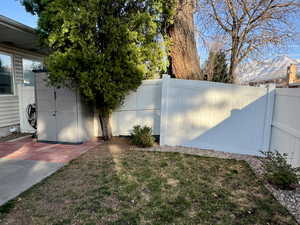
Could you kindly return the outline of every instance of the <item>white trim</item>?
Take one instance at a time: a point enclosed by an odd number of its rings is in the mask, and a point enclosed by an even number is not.
[[[2,51],[6,52],[10,54],[20,55],[22,57],[29,57],[37,60],[41,60],[44,61],[44,57],[47,56],[36,52],[26,50],[19,48],[14,47],[6,45],[0,43],[0,51]]]
[[[1,24],[5,26],[9,27],[13,29],[21,31],[26,33],[35,34],[36,30],[35,29],[31,27],[14,20],[2,15],[0,15],[0,24]]]

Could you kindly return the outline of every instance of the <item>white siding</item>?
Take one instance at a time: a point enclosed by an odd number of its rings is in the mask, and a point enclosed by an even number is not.
[[[0,127],[3,127],[11,125],[17,124],[19,123],[18,98],[17,96],[0,96]]]
[[[20,123],[19,114],[19,102],[18,95],[17,84],[22,83],[23,78],[22,65],[22,57],[18,55],[13,55],[13,59],[14,79],[14,84],[15,88],[14,91],[14,95],[10,96],[1,96],[0,94],[0,127],[4,127],[12,125],[15,125]]]

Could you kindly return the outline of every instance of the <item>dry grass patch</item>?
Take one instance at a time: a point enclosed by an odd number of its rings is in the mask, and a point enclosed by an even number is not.
[[[25,225],[61,225],[65,224],[84,225],[131,225],[140,224],[171,225],[216,224],[265,225],[296,224],[292,216],[275,200],[254,175],[246,163],[240,161],[201,157],[175,153],[141,152],[130,150],[126,141],[118,139],[90,151],[40,184],[31,189],[6,206],[1,208],[1,224]]]

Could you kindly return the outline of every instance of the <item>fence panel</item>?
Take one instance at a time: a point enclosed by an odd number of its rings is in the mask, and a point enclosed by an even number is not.
[[[174,146],[178,145],[231,152],[257,155],[260,150],[276,150],[288,153],[290,162],[295,166],[300,166],[300,121],[297,117],[300,113],[300,89],[277,89],[262,87],[252,87],[209,82],[172,79],[165,77],[164,79],[144,81],[137,91],[127,96],[123,105],[112,114],[112,122],[113,135],[129,135],[133,126],[138,124],[152,126],[154,135],[160,135],[160,144]]]
[[[123,135],[129,135],[134,125],[145,125],[153,127],[153,134],[158,135],[160,134],[160,118],[161,96],[161,80],[146,80],[148,81],[143,81],[142,85],[138,88],[136,92],[131,92],[130,96],[127,96],[123,105],[118,109],[113,112],[112,119],[112,131],[114,136]]]
[[[250,87],[228,84],[200,81],[181,80],[165,78],[163,81],[161,122],[161,136],[160,134],[161,145],[167,145],[174,146],[178,145],[231,152],[257,155],[260,150],[269,148],[269,146],[272,112],[274,92],[267,88],[263,87]]]
[[[300,122],[299,118],[300,112],[300,89],[292,88],[284,88],[280,89],[276,89],[276,98],[274,108],[272,127],[271,145],[271,150],[276,150],[282,153],[287,153],[290,163],[295,166],[300,166]]]

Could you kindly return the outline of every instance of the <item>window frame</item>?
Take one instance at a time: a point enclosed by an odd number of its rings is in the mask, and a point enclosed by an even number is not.
[[[9,56],[11,59],[11,67],[12,83],[12,92],[14,93],[10,94],[1,94],[0,92],[0,97],[7,97],[16,96],[15,74],[14,56],[15,55],[7,52],[6,52],[0,50],[0,56],[1,54],[4,55]]]

